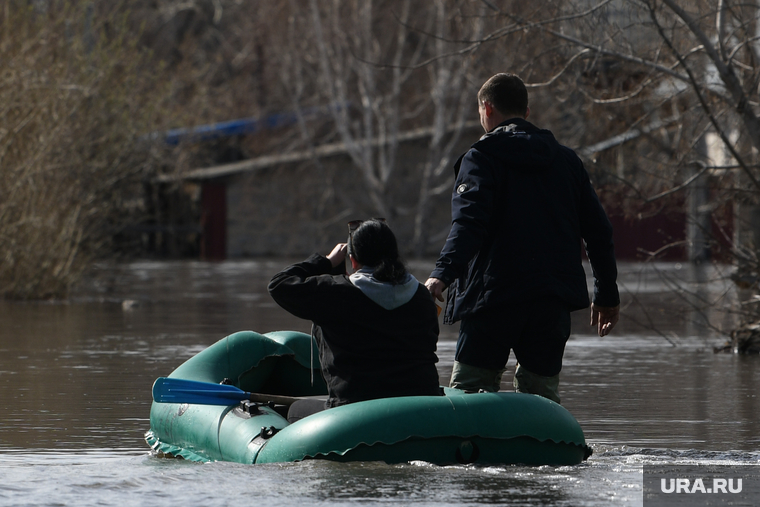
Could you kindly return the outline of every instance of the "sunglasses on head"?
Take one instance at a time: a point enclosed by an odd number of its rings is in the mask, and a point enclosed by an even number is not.
[[[348,226],[349,234],[353,233],[364,221],[365,220],[353,220],[348,222]],[[372,218],[372,220],[374,220],[385,223],[386,219],[384,218]]]

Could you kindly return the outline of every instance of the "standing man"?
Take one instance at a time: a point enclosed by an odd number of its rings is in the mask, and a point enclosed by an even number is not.
[[[590,306],[581,249],[583,240],[595,279],[590,325],[597,325],[599,337],[608,335],[619,319],[619,297],[611,226],[579,157],[570,149],[559,144],[550,131],[541,129],[526,121],[529,115],[527,88],[518,76],[501,72],[487,80],[478,93],[479,116],[486,134],[455,163],[456,182],[452,196],[452,227],[435,267],[425,285],[435,299],[444,301],[442,292],[448,288],[444,323],[461,322],[450,386],[469,391],[498,391],[511,349],[518,362],[514,378],[515,391],[540,395],[560,403],[558,387],[564,349],[571,330],[570,312]]]

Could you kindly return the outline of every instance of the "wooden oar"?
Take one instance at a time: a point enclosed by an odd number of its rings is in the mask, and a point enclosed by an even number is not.
[[[215,405],[233,405],[244,400],[264,403],[271,402],[283,405],[290,405],[296,401],[304,398],[246,392],[232,385],[228,385],[174,378],[160,377],[155,381],[152,391],[154,401],[161,403],[180,403]]]

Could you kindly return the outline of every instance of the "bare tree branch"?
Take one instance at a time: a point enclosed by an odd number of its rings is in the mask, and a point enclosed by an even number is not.
[[[683,19],[692,31],[702,42],[708,54],[718,70],[724,82],[737,100],[735,107],[742,118],[750,133],[750,137],[755,145],[760,149],[760,122],[748,106],[746,97],[736,76],[731,69],[723,63],[709,39],[699,28],[693,19],[671,0],[661,0]],[[654,8],[649,3],[650,7],[650,14],[661,37],[668,45],[687,73],[694,92],[704,111],[707,115],[726,147],[740,164],[746,175],[758,190],[760,190],[760,183],[730,141],[705,100],[698,82],[692,71],[675,47],[658,22]]]

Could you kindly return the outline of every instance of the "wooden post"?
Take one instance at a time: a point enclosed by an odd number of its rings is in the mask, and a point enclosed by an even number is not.
[[[218,261],[226,259],[226,231],[227,227],[226,196],[226,185],[222,182],[207,180],[202,185],[201,203],[202,209],[201,226],[202,230],[201,247],[201,259]]]
[[[689,185],[687,201],[687,225],[688,261],[697,264],[709,260],[710,256],[709,238],[711,227],[711,215],[709,207],[709,195],[708,174],[703,174]],[[703,136],[696,147],[702,163],[707,160],[707,152],[706,141]],[[691,166],[693,175],[702,169],[701,164],[695,162]]]

